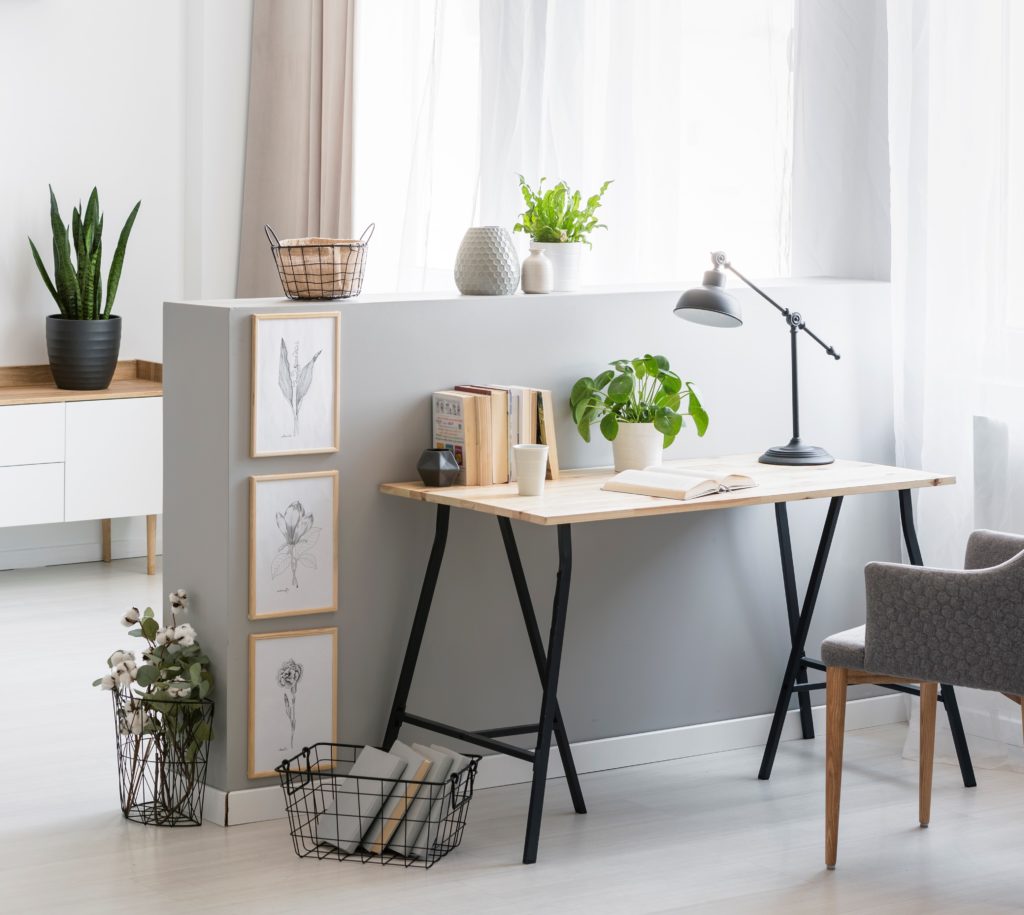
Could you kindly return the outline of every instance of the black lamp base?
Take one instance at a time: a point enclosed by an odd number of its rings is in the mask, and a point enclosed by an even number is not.
[[[786,445],[769,448],[759,459],[760,463],[776,465],[823,465],[833,463],[834,459],[826,450],[818,446],[804,444],[800,439],[794,438]]]

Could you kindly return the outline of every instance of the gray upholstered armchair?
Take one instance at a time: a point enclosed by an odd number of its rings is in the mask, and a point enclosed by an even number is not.
[[[866,625],[831,636],[822,643],[822,659],[827,668],[826,865],[832,869],[836,862],[846,694],[848,684],[920,684],[921,733],[919,816],[922,827],[929,823],[938,682],[1002,692],[1019,702],[1024,692],[1024,537],[988,531],[975,531],[968,540],[964,572],[887,563],[870,563],[865,570],[867,604]]]

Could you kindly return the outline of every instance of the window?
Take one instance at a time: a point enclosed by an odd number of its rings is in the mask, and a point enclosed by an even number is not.
[[[453,289],[452,268],[461,237],[469,225],[513,225],[522,207],[516,177],[563,179],[589,195],[607,178],[615,178],[601,213],[609,228],[593,235],[594,254],[585,259],[584,283],[694,282],[707,267],[709,250],[724,248],[754,276],[788,273],[792,105],[789,53],[794,0],[709,0],[683,3],[616,0],[479,0],[378,0],[358,6],[356,33],[355,213],[358,225],[376,221],[366,290]]]

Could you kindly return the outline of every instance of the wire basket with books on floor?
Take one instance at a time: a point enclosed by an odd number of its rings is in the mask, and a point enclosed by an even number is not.
[[[461,844],[480,756],[463,755],[438,745],[405,744],[397,740],[388,753],[370,746],[318,742],[275,768],[282,786],[294,849],[298,856],[428,868]]]

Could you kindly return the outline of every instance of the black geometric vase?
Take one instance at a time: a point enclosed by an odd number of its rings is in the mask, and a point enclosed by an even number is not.
[[[51,372],[58,388],[69,390],[104,390],[109,387],[118,359],[121,334],[121,317],[113,315],[106,319],[82,320],[64,317],[59,315],[48,315],[46,322],[46,339]]]
[[[459,476],[460,468],[454,455],[450,449],[444,448],[427,448],[421,455],[417,463],[417,470],[424,484],[430,487],[445,487],[453,485]]]

